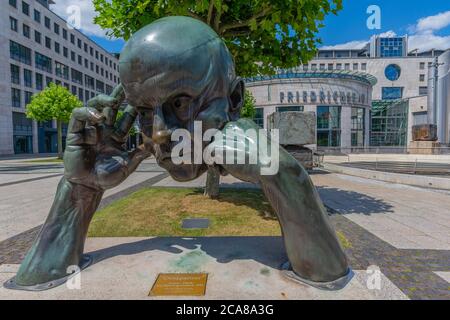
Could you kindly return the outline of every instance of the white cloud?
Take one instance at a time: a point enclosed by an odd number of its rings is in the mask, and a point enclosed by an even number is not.
[[[450,11],[446,11],[433,16],[430,16],[419,19],[417,22],[415,29],[417,33],[432,33],[432,32],[440,30],[450,25]]]
[[[408,28],[409,34],[409,38],[408,46],[410,51],[416,49],[420,52],[427,51],[432,49],[445,50],[450,48],[450,35],[437,35],[436,32],[450,25],[450,11],[446,11],[435,15],[421,18],[416,21],[416,23]],[[369,40],[361,40],[357,41],[351,41],[346,43],[323,47],[320,49],[360,49],[364,47],[364,44],[368,44]],[[382,37],[394,37],[398,35],[393,31],[392,30],[379,34]]]
[[[360,40],[362,41],[352,41],[345,43],[334,45],[328,46],[324,46],[319,49],[331,50],[350,49],[361,49],[369,42],[365,40]]]
[[[92,36],[96,36],[100,37],[107,38],[106,34],[106,30],[101,29],[98,25],[94,24],[93,20],[96,15],[93,4],[91,0],[55,0],[55,4],[50,6],[51,10],[66,20],[74,13],[68,9],[72,6],[75,6],[79,8],[80,16],[80,30],[87,35]]]

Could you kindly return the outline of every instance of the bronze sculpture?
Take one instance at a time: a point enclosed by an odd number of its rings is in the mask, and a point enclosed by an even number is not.
[[[215,128],[220,130],[224,137],[235,128],[259,128],[250,120],[238,119],[244,96],[244,81],[235,75],[233,60],[225,45],[215,32],[202,22],[186,17],[168,17],[156,21],[138,31],[127,43],[120,57],[120,71],[121,83],[110,96],[101,95],[89,101],[88,106],[74,110],[69,126],[66,151],[64,157],[65,175],[59,184],[55,199],[46,222],[24,260],[15,278],[4,284],[10,288],[32,290],[44,290],[63,283],[67,277],[66,270],[70,265],[86,266],[89,262],[83,255],[84,243],[90,221],[105,191],[119,184],[136,169],[140,162],[153,153],[159,165],[166,169],[177,181],[187,181],[197,178],[207,170],[207,164],[174,164],[170,158],[171,151],[176,143],[171,141],[171,134],[178,127],[193,131],[194,121],[202,121],[204,131]],[[252,165],[216,165],[222,173],[228,173],[242,180],[259,183],[278,216],[282,228],[286,250],[292,269],[292,276],[318,287],[332,289],[343,287],[351,276],[345,255],[328,220],[326,211],[307,173],[296,160],[280,147],[280,168],[277,174],[263,177],[259,172],[260,163]],[[144,142],[138,149],[130,153],[122,147],[128,133],[138,114]],[[129,104],[121,121],[116,124],[116,115],[119,107],[126,97]],[[204,142],[203,148],[213,145],[217,151],[223,146],[209,142]],[[244,139],[246,144],[258,144],[256,140]]]

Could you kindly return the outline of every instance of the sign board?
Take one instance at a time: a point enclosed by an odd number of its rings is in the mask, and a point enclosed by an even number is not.
[[[158,276],[148,296],[204,296],[206,292],[206,286],[208,275],[207,273],[162,273],[158,275]]]

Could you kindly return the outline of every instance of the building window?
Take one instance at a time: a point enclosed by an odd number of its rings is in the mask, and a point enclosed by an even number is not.
[[[316,71],[317,69],[317,64],[311,64],[311,70]]]
[[[22,10],[23,14],[24,14],[28,16],[29,14],[29,4],[24,1],[22,1]]]
[[[78,91],[78,97],[81,102],[82,100],[83,102],[84,98],[83,92],[84,92],[82,88],[79,88]]]
[[[81,55],[78,55],[78,63],[79,65],[83,65],[83,60]]]
[[[77,43],[79,48],[82,49],[82,43],[81,39],[77,39]]]
[[[62,31],[63,37],[66,41],[68,39],[67,30],[63,28]]]
[[[37,10],[35,8],[34,13],[34,20],[39,23],[41,22],[41,13]]]
[[[36,80],[36,89],[38,90],[42,90],[43,88],[43,75],[39,73],[37,73],[35,74]]]
[[[72,68],[71,71],[72,81],[79,84],[83,85],[83,73],[79,71]]]
[[[424,70],[425,68],[425,62],[420,62],[420,70]]]
[[[12,64],[10,65],[11,73],[11,82],[14,84],[20,85],[20,67]]]
[[[74,95],[77,95],[77,87],[73,85],[71,89],[71,93]]]
[[[63,47],[63,56],[67,58],[68,56],[68,48],[67,47]]]
[[[45,46],[49,49],[51,49],[51,39],[49,37],[45,37]]]
[[[18,26],[17,19],[16,19],[12,17],[10,17],[10,29],[13,31],[17,32],[18,30]]]
[[[36,68],[47,72],[50,73],[52,73],[52,59],[48,57],[37,52],[35,52],[35,64]]]
[[[90,89],[95,90],[95,82],[94,78],[91,77],[87,75],[85,75],[85,83],[86,87],[88,87]]]
[[[324,147],[336,147],[340,146],[340,140],[341,130],[340,126],[341,120],[340,121],[341,113],[341,107],[321,106],[317,106],[317,145]]]
[[[34,33],[35,42],[39,44],[41,44],[41,33],[35,30]]]
[[[24,103],[25,107],[30,103],[31,103],[33,93],[28,91],[24,91]]]
[[[276,111],[278,112],[282,112],[299,111],[304,111],[304,106],[278,106],[277,108],[276,106]]]
[[[419,95],[428,95],[428,87],[426,86],[423,86],[419,87]]]
[[[361,66],[361,70],[366,71],[367,69],[367,64],[366,63],[362,63]]]
[[[60,34],[60,26],[56,23],[54,23],[54,33],[58,35]]]
[[[328,65],[328,70],[331,71],[333,70],[333,65],[334,64],[330,63]]]
[[[92,61],[90,64],[90,70],[93,71],[94,71],[94,64]]]
[[[9,3],[12,7],[17,8],[17,0],[9,0]]]
[[[13,136],[14,152],[15,154],[32,153],[33,151],[33,147],[32,139],[33,141],[32,126],[32,120],[27,118],[24,113],[13,112]]]
[[[30,38],[30,27],[28,25],[24,24],[23,25],[23,34],[26,38]]]
[[[363,108],[359,108],[353,107],[351,111],[351,125],[352,123],[351,132],[351,145],[355,147],[362,147],[364,146],[365,124],[364,126],[365,114],[365,109]]]
[[[99,55],[99,53],[96,49],[95,53],[95,57],[98,61]]]
[[[53,80],[51,77],[50,77],[46,77],[46,86],[47,86],[54,81]]]
[[[75,37],[72,33],[70,36],[70,42],[73,44],[75,44]]]
[[[30,49],[15,42],[11,40],[10,41],[10,55],[11,59],[30,65],[31,65],[31,49]]]
[[[344,68],[346,70],[350,70],[350,64],[349,63],[345,63]]]
[[[46,28],[50,29],[51,27],[50,28],[51,23],[50,18],[46,17],[45,16],[44,23]]]
[[[342,70],[342,64],[341,63],[337,63],[336,66],[336,70]]]
[[[105,93],[105,85],[102,81],[98,80],[96,80],[96,89],[98,92]]]
[[[423,82],[424,80],[425,82],[425,76],[426,75],[423,74],[419,75],[419,81]]]
[[[401,99],[402,98],[403,88],[404,87],[382,87],[382,99],[385,100]]]
[[[69,80],[69,67],[61,63],[57,62],[55,62],[55,72],[56,76],[62,77],[63,78],[67,80]]]
[[[358,63],[354,63],[353,66],[353,70],[358,70],[359,68],[359,64]]]
[[[74,51],[71,51],[71,60],[75,62],[76,60],[76,55]]]
[[[255,108],[255,112],[256,111],[254,119],[253,119],[256,124],[262,128],[264,127],[264,109],[262,108]]]
[[[20,108],[21,106],[21,91],[19,89],[13,88],[11,89],[12,97],[12,107],[15,108]]]
[[[24,71],[24,85],[27,87],[32,87],[32,71],[31,71],[27,69],[22,70]]]
[[[389,64],[385,69],[385,76],[388,80],[393,81],[395,81],[399,79],[401,74],[401,70],[399,66],[395,64]]]
[[[319,66],[319,70],[324,71],[325,69],[325,64],[320,64]]]
[[[60,44],[57,42],[55,42],[55,52],[59,54],[60,52]]]
[[[91,47],[89,47],[90,55],[93,56],[93,48]]]

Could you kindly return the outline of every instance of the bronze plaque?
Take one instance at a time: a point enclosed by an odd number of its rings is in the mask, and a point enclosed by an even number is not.
[[[148,296],[204,296],[206,292],[206,286],[208,275],[207,273],[162,273],[158,275],[158,276]]]

